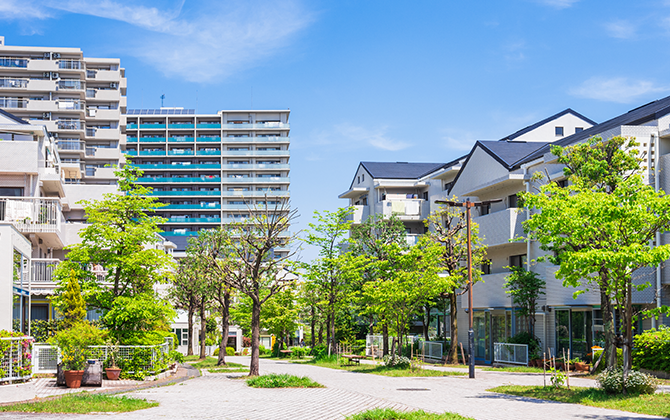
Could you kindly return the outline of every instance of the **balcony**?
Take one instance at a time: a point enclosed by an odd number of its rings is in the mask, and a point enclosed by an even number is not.
[[[60,90],[82,90],[84,87],[84,83],[81,82],[83,81],[77,80],[59,80],[57,83],[57,88]]]
[[[28,70],[58,72],[58,62],[54,60],[50,60],[48,59],[44,60],[40,59],[29,59],[27,65]],[[27,67],[25,66],[18,66],[21,67]]]
[[[163,124],[148,124],[144,123],[146,124],[140,124],[139,127],[141,129],[165,129],[167,125]],[[129,128],[133,128],[131,127],[126,127]]]
[[[222,152],[222,156],[262,156],[285,157],[289,157],[291,153],[287,150],[226,150]]]
[[[505,292],[506,288],[504,287],[505,279],[511,273],[508,271],[485,275],[482,276],[482,281],[478,282],[473,285],[473,308],[495,308],[512,307],[511,295]],[[461,299],[461,308],[468,309],[468,299]]]
[[[161,191],[153,190],[150,195],[157,196],[221,196],[221,191]]]
[[[100,89],[95,88],[91,89],[86,89],[86,97],[92,99],[103,101],[112,101],[116,102],[120,101],[120,97],[121,97],[120,93],[118,89]]]
[[[32,268],[32,276],[31,281],[34,283],[51,283],[55,282],[53,274],[57,266],[61,261],[57,259],[35,258],[31,258]]]
[[[80,100],[67,100],[61,99],[56,102],[59,111],[60,110],[83,110],[85,107],[85,102]]]
[[[291,142],[289,137],[275,136],[272,137],[225,137],[224,139],[226,143],[287,143]]]
[[[10,78],[0,78],[0,88],[12,88],[23,89],[27,88],[29,80],[28,79]]]
[[[154,143],[161,142],[165,143],[166,139],[165,137],[139,137],[139,139],[137,138],[128,138],[129,140],[138,141],[142,143]]]
[[[120,135],[120,130],[117,128],[104,128],[90,127],[86,129],[86,137],[91,138],[103,140],[115,140],[119,139]]]
[[[86,147],[85,153],[87,158],[91,158],[112,160],[116,160],[120,158],[120,151],[116,148],[92,147]]]
[[[219,170],[222,166],[218,164],[193,164],[173,163],[171,164],[134,164],[134,166],[142,170],[152,170],[167,169],[178,170],[182,169],[187,170],[198,169],[215,170]]]
[[[11,68],[27,68],[28,64],[28,59],[24,58],[14,57],[0,57],[0,67]]]
[[[197,155],[200,156],[219,156],[221,155],[221,151],[219,150],[203,150],[201,149],[197,151]]]
[[[87,70],[87,78],[94,79],[97,81],[119,82],[121,78],[119,70],[99,70],[95,69],[93,70]]]
[[[290,170],[290,164],[225,164],[221,165],[222,169],[227,170],[257,170],[261,169],[276,170]]]
[[[85,143],[79,140],[65,140],[59,139],[57,142],[57,146],[59,151],[64,152],[62,151],[69,152],[77,152],[84,151],[84,147]]]
[[[353,205],[354,212],[347,216],[347,220],[353,224],[360,224],[368,218],[369,214],[369,207],[366,205]]]
[[[140,157],[141,156],[166,156],[166,151],[164,150],[143,150],[139,152]],[[137,153],[138,152],[129,150],[128,149],[127,154],[132,155],[137,155]]]
[[[194,138],[192,137],[169,137],[168,140],[168,142],[182,143],[187,142],[194,142]]]
[[[199,129],[221,129],[221,124],[219,123],[199,123],[195,126]]]
[[[189,124],[180,124],[170,123],[172,124],[168,124],[168,128],[171,129],[194,129],[195,125],[191,123]]]
[[[190,205],[182,204],[172,204],[159,208],[162,210],[220,210],[222,206],[218,203],[202,203],[198,204],[188,204]]]
[[[223,183],[290,183],[290,177],[243,177],[239,178],[231,177],[224,178]]]
[[[420,199],[407,199],[403,200],[384,200],[380,203],[376,204],[377,213],[381,213],[386,217],[393,215],[397,216],[400,220],[407,221],[418,221],[423,220],[428,217],[430,210],[430,204],[428,201]]]
[[[87,108],[87,118],[91,118],[98,121],[119,120],[120,116],[120,109],[107,109]]]
[[[74,60],[60,60],[58,63],[58,68],[61,70],[83,70],[83,66],[81,62],[82,61]]]
[[[174,149],[168,151],[168,155],[171,156],[192,156],[196,153],[192,150],[186,150]]]
[[[59,199],[43,198],[0,197],[0,221],[12,223],[21,233],[37,234],[48,247],[62,247],[63,243],[60,237],[62,218],[61,206]]]
[[[60,119],[62,120],[57,120],[55,121],[57,129],[60,130],[83,130],[85,126],[84,122],[79,120],[70,120]]]
[[[223,125],[224,130],[237,129],[246,129],[244,130],[253,129],[289,129],[290,127],[289,123],[273,122],[268,122],[246,123],[233,123],[229,122],[229,123]]]
[[[197,142],[221,142],[221,137],[197,137]]]
[[[523,236],[523,231],[522,222],[526,220],[526,213],[522,209],[521,213],[517,213],[517,208],[509,208],[504,210],[474,218],[472,221],[478,224],[480,237],[483,237],[482,243],[489,247],[508,245],[512,245],[515,243],[510,243],[511,239]]]
[[[199,217],[201,218],[195,217],[172,217],[168,218],[166,223],[221,223],[223,220],[219,217],[205,218]]]
[[[0,108],[22,109],[26,109],[28,107],[29,101],[28,99],[18,98],[9,98],[5,97],[0,99]]]
[[[219,183],[221,182],[221,178],[217,176],[202,176],[200,177],[144,177],[138,178],[137,182],[140,183],[210,183],[214,182]]]

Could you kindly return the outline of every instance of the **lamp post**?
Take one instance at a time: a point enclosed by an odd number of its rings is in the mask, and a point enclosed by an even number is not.
[[[491,203],[503,201],[501,199],[491,200],[479,202],[475,202],[468,200],[461,202],[442,200],[436,200],[435,204],[444,204],[453,207],[464,207],[466,211],[467,241],[467,260],[468,282],[468,311],[469,319],[468,342],[468,352],[469,378],[475,378],[474,351],[473,309],[473,300],[472,289],[473,285],[472,278],[472,260],[471,237],[471,209],[474,207],[480,207],[490,205]]]

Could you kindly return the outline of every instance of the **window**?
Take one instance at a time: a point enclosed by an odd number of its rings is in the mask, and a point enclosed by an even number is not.
[[[509,266],[514,267],[525,267],[527,258],[526,254],[521,254],[523,255],[519,255],[511,256],[509,258]]]
[[[490,214],[490,209],[491,211],[490,204],[485,204],[480,207],[480,216],[486,215]]]
[[[582,127],[575,127],[575,133],[578,133],[583,131],[585,129]]]
[[[562,127],[556,126],[555,129],[555,135],[558,136],[564,136],[564,128]]]
[[[566,188],[568,184],[568,181],[565,179],[557,181],[557,185],[561,188]]]
[[[361,174],[361,181],[365,182],[364,181],[364,174]]]
[[[484,261],[481,265],[482,276],[483,275],[487,275],[491,274],[491,261]]]
[[[508,208],[518,208],[518,198],[517,194],[513,194],[508,196]]]
[[[423,200],[427,200],[429,199],[428,192],[423,192],[422,195]]]
[[[360,176],[358,176],[357,181],[358,184],[360,184],[361,180]]]

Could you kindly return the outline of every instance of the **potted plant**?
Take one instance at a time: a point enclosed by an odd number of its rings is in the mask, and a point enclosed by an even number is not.
[[[87,361],[86,352],[79,347],[74,346],[62,349],[62,357],[61,364],[67,388],[77,388],[81,387],[81,383]]]
[[[117,362],[119,353],[119,349],[118,345],[110,343],[109,348],[109,352],[107,362],[107,366],[105,370],[106,375],[108,380],[119,380],[121,369],[117,366]]]

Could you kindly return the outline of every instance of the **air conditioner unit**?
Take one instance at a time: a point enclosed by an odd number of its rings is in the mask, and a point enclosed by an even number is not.
[[[51,77],[51,73],[49,72],[44,72],[43,75],[44,78],[49,78]]]
[[[59,73],[55,72],[52,72],[51,75],[52,79],[58,79],[59,77]]]
[[[51,57],[51,53],[47,52],[44,52],[43,54],[43,58],[45,59],[49,59]]]
[[[110,87],[114,89],[118,88],[118,83],[114,82],[112,82],[111,84],[110,82]]]
[[[53,54],[52,52],[52,59],[60,59],[61,56],[60,53],[58,53],[54,52]]]
[[[57,139],[58,137],[59,139],[59,133],[52,133],[52,136]]]
[[[47,119],[47,120],[51,119],[51,113],[49,112],[44,112],[43,115],[43,119]]]

